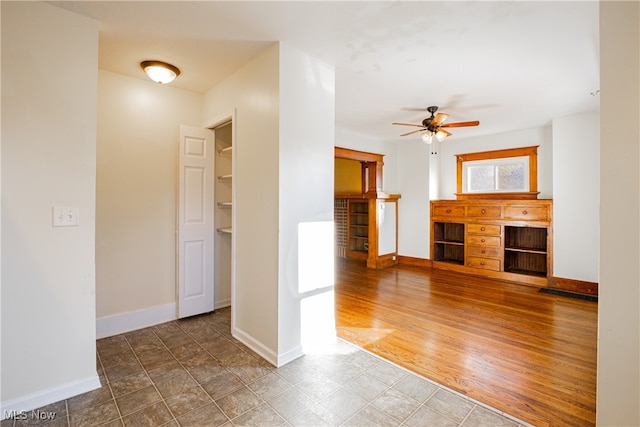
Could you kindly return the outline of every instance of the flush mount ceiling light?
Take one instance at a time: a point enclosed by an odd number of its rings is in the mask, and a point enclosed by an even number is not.
[[[161,61],[153,60],[149,60],[140,62],[140,65],[150,79],[161,84],[166,84],[172,81],[180,74],[180,70],[176,67],[170,64]]]

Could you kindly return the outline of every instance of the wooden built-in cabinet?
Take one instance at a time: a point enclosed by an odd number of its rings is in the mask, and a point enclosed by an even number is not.
[[[336,147],[335,152],[336,159],[352,161],[360,163],[359,183],[345,186],[354,189],[359,193],[336,194],[334,204],[336,224],[336,252],[339,256],[366,261],[368,268],[383,268],[398,263],[397,251],[398,217],[398,200],[401,196],[397,194],[389,194],[382,191],[383,155]],[[344,218],[344,209],[346,203],[346,218]]]
[[[386,195],[373,198],[366,195],[343,196],[347,201],[347,258],[366,260],[368,268],[383,268],[397,263],[397,216],[399,195]]]
[[[451,270],[541,286],[547,286],[552,273],[552,200],[439,200],[431,202],[431,257],[434,268]]]

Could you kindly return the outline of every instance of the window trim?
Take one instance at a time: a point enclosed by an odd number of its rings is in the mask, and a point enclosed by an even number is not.
[[[457,199],[495,199],[499,198],[530,199],[536,199],[539,193],[537,186],[537,150],[539,146],[524,147],[463,154],[456,154],[457,182],[456,195]],[[528,157],[529,161],[529,190],[521,192],[506,192],[502,191],[482,192],[468,192],[464,191],[464,163],[473,161],[484,160],[496,160],[509,158],[514,157]]]

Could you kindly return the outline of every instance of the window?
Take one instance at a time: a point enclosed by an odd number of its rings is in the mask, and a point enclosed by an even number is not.
[[[493,159],[464,162],[463,167],[463,192],[469,193],[498,192],[524,192],[529,191],[529,159],[525,156],[519,157],[491,160]]]
[[[537,198],[537,146],[531,147],[462,154],[457,154],[457,198],[495,198],[507,196],[526,199],[531,198]]]

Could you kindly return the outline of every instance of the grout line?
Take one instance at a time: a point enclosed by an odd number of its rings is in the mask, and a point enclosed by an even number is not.
[[[208,396],[211,402],[201,406],[199,408],[195,408],[181,415],[181,416],[195,411],[211,403],[213,403],[218,409],[227,419],[230,423],[231,419],[227,415],[208,392],[204,389],[200,383],[183,364],[179,359],[178,362],[188,374],[196,383],[201,390]],[[196,342],[196,343],[202,350],[216,361],[220,363],[219,359],[215,358],[209,351],[200,344],[200,342],[187,331],[178,324],[176,325],[186,334]],[[225,370],[227,370],[225,366]]]
[[[106,384],[102,386],[104,387],[106,385],[109,389],[113,402],[114,406],[115,406],[118,414],[118,418],[106,421],[100,425],[102,425],[113,421],[116,419],[118,419],[123,423],[121,414],[119,408],[115,399],[115,396],[111,387],[111,383],[108,379],[105,367],[101,357],[98,351],[96,351],[96,355],[100,364],[105,380],[104,380]],[[71,426],[70,415],[69,416],[69,426]],[[123,337],[127,343],[126,337]],[[100,404],[107,403],[105,402],[99,403]],[[96,404],[92,406],[97,406]]]
[[[130,413],[126,415],[128,417],[160,402],[162,402],[165,406],[172,418],[166,423],[173,421],[177,421],[168,406],[162,394],[158,390],[154,381],[150,377],[147,369],[139,358],[129,339],[125,335],[125,339],[134,355],[135,358],[143,369],[144,372],[151,382],[152,385],[160,397],[160,401],[153,402]],[[160,341],[160,342],[169,352],[174,359],[175,357],[172,352],[168,349],[160,337],[156,333],[152,326],[147,329]],[[116,401],[116,406],[121,417],[120,420],[124,425],[124,418],[121,413]],[[136,390],[129,393],[122,395],[125,396],[140,390]],[[115,395],[114,400],[115,402]]]

